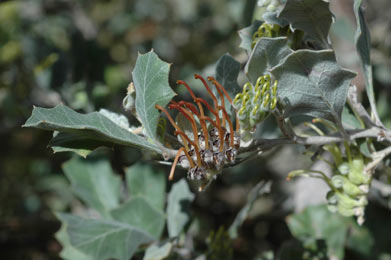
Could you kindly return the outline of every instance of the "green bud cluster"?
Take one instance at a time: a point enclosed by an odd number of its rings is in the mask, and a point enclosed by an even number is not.
[[[264,23],[260,25],[257,31],[253,34],[252,39],[252,43],[251,48],[253,49],[258,40],[263,37],[276,37],[281,36],[281,28],[279,25],[275,24],[270,24]]]
[[[335,168],[333,177],[331,179],[332,190],[327,194],[328,206],[329,210],[333,212],[338,212],[344,216],[356,216],[359,224],[364,223],[364,211],[367,204],[367,195],[369,191],[369,187],[371,180],[371,174],[365,171],[365,164],[364,159],[359,153],[358,155],[353,156],[350,161],[344,161]]]
[[[272,81],[272,80],[269,74],[259,77],[256,82],[255,87],[252,83],[248,82],[244,85],[242,93],[237,94],[233,102],[234,107],[238,113],[237,113],[241,128],[246,131],[253,130],[257,124],[265,120],[276,107],[277,103],[277,89],[278,81],[276,80]]]

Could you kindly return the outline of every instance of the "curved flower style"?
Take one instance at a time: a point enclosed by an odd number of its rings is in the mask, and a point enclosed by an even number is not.
[[[177,110],[190,122],[192,129],[192,138],[189,137],[176,123],[165,108],[155,104],[155,107],[165,113],[169,121],[175,129],[175,134],[180,136],[184,147],[179,148],[171,168],[169,179],[173,179],[176,166],[179,163],[183,168],[188,169],[188,178],[200,182],[200,192],[204,189],[217,174],[221,172],[226,163],[231,164],[235,162],[237,152],[240,146],[240,138],[238,134],[240,126],[238,120],[236,120],[236,129],[234,130],[233,123],[226,110],[224,96],[232,105],[232,100],[223,86],[217,80],[212,77],[207,78],[214,86],[219,94],[220,102],[211,90],[206,81],[202,76],[195,74],[195,79],[200,79],[213,101],[213,107],[203,99],[195,96],[189,85],[184,81],[178,79],[177,84],[182,85],[188,90],[195,104],[189,102],[181,101],[177,102],[171,101],[167,108]],[[214,119],[210,118],[204,111],[204,106],[213,115]],[[197,123],[196,118],[198,119],[199,125]]]

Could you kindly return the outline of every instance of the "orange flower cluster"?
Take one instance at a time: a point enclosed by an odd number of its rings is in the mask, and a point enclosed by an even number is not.
[[[234,162],[240,145],[239,128],[239,123],[236,119],[236,130],[234,130],[233,124],[226,110],[224,95],[232,105],[232,100],[223,86],[212,77],[207,78],[216,88],[220,98],[220,103],[202,76],[195,74],[195,79],[200,79],[213,101],[213,107],[207,103],[204,99],[195,96],[189,85],[184,81],[178,79],[177,84],[185,86],[190,94],[195,104],[189,102],[181,101],[177,102],[171,101],[167,108],[177,110],[191,123],[193,134],[192,139],[176,124],[166,109],[156,104],[156,108],[164,112],[175,129],[175,135],[179,135],[183,142],[183,147],[179,148],[173,163],[169,177],[170,181],[173,177],[176,166],[179,163],[183,168],[188,169],[188,178],[198,181],[202,183],[200,190],[210,181],[210,179],[220,172],[225,164]],[[204,107],[213,114],[214,120],[205,114]],[[198,125],[195,117],[198,118],[199,125]]]

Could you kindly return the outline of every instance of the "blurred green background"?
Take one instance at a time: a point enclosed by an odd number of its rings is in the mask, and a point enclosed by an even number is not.
[[[63,103],[80,112],[85,113],[105,108],[123,114],[122,101],[131,78],[131,71],[138,54],[154,49],[162,59],[173,64],[170,75],[171,86],[178,79],[190,79],[194,73],[212,74],[214,65],[218,58],[228,52],[242,63],[246,60],[246,54],[238,46],[240,42],[237,30],[249,25],[260,11],[254,0],[217,0],[213,1],[201,0],[135,0],[131,1],[117,0],[88,1],[84,0],[25,0],[25,1],[0,1],[0,197],[0,254],[2,259],[57,259],[61,247],[55,239],[53,234],[61,227],[52,212],[60,210],[75,210],[80,204],[70,192],[68,182],[62,173],[61,164],[70,158],[72,154],[60,153],[54,155],[47,145],[52,133],[31,129],[21,129],[22,125],[30,115],[33,106],[50,107]],[[289,171],[311,163],[308,158],[299,154],[296,148],[289,147],[269,153],[261,158],[227,170],[205,193],[198,194],[192,209],[202,228],[196,240],[199,251],[206,247],[205,240],[211,230],[216,230],[222,225],[228,227],[245,202],[248,191],[259,181],[265,179],[274,180],[272,193],[257,201],[251,216],[243,225],[240,236],[233,244],[235,259],[252,259],[279,248],[293,237],[284,221],[288,213],[301,209],[314,202],[305,200],[306,195],[298,195],[295,183],[286,183],[284,179]],[[376,92],[379,100],[379,111],[387,126],[391,127],[391,111],[388,104],[391,96],[391,3],[387,0],[381,0],[369,3],[366,8],[373,46],[373,60]],[[351,9],[352,1],[333,1],[332,10],[336,16],[336,22],[333,26],[331,38],[336,49],[337,58],[342,65],[356,71],[360,69],[354,46],[355,19]],[[387,247],[391,251],[390,196],[376,196],[369,208],[372,221],[367,225],[373,240],[381,245],[379,251],[384,250],[384,259],[391,259],[391,252],[387,255]],[[113,147],[109,149],[98,149],[91,157],[108,157],[117,173],[123,175],[124,168],[134,163],[142,154],[133,148]],[[391,178],[390,170],[378,173],[378,178],[389,183]],[[347,259],[362,259],[357,254],[347,251]],[[363,90],[363,81],[360,75],[354,81]],[[177,179],[184,176],[184,171],[177,171]],[[154,165],[168,172],[169,167]],[[239,77],[243,84],[244,75]],[[131,122],[136,121],[128,115]]]

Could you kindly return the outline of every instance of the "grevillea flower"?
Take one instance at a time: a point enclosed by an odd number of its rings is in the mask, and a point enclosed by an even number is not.
[[[206,81],[202,76],[195,74],[195,78],[200,80],[213,100],[213,105],[211,105],[203,99],[196,96],[188,84],[184,81],[178,79],[177,84],[185,87],[190,94],[194,103],[182,101],[177,102],[171,101],[167,108],[176,110],[184,116],[190,123],[193,132],[191,136],[187,135],[184,130],[179,127],[164,107],[157,105],[155,107],[165,113],[169,121],[175,129],[175,135],[180,136],[183,146],[179,148],[176,155],[170,172],[169,179],[173,178],[176,166],[179,164],[188,171],[187,175],[189,179],[200,182],[200,192],[204,189],[217,174],[221,172],[225,164],[234,164],[240,144],[239,130],[240,126],[238,120],[236,120],[236,129],[234,130],[233,122],[226,110],[225,97],[232,105],[232,100],[223,86],[216,80],[212,77],[207,78],[215,87],[219,96],[219,100],[214,94]],[[212,118],[208,116],[208,111],[212,114]]]

